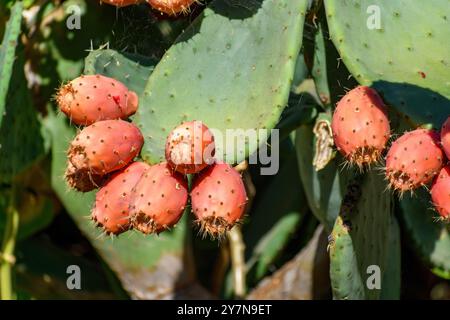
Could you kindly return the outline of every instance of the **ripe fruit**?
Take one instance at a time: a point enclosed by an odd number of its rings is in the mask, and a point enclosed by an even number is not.
[[[431,181],[434,176],[438,174],[442,167],[444,162],[444,155],[439,146],[439,137],[438,133],[432,130],[422,129],[417,129],[403,135],[393,143],[386,157],[386,176],[389,181],[390,187],[401,192],[415,189]]]
[[[101,2],[112,5],[118,7],[123,7],[131,5],[139,4],[145,1],[143,0],[101,0]]]
[[[75,138],[71,143],[68,152],[68,156],[70,161],[77,170],[87,172],[91,174],[104,175],[124,167],[136,157],[139,153],[144,141],[142,135],[137,127],[130,123],[122,120],[105,120],[93,124],[83,129]]]
[[[153,8],[159,11],[168,15],[176,15],[180,13],[187,13],[189,10],[189,8],[193,3],[199,1],[197,0],[147,0],[147,1],[151,6]]]
[[[65,173],[65,177],[69,187],[81,192],[89,192],[102,186],[107,177],[105,176],[94,174],[88,171],[78,170],[76,168],[69,160],[67,166]]]
[[[441,141],[442,147],[444,151],[447,156],[447,158],[450,158],[450,117],[449,117],[442,126],[441,131]]]
[[[141,179],[135,187],[132,193],[131,206],[131,213],[133,217],[133,227],[145,234],[155,233],[159,233],[172,227],[178,222],[182,215],[188,200],[188,187],[185,178],[180,174],[171,170],[170,166],[164,162],[150,167],[146,170]]]
[[[191,122],[186,122],[174,129],[169,135],[166,142],[165,155],[167,162],[177,171],[184,174],[191,174],[199,172],[214,161],[214,153],[215,149],[214,138],[210,130],[200,121],[193,121]]]
[[[131,191],[136,185],[145,171],[150,166],[142,162],[135,162],[124,168],[113,175],[97,193],[94,207],[91,216],[98,226],[102,228],[108,234],[113,234],[117,235],[130,229],[131,221],[129,209],[131,196]]]
[[[450,222],[450,166],[445,166],[441,171],[436,179],[435,179],[431,188],[431,195],[434,206],[436,210],[439,214],[444,222],[445,221]]]
[[[334,141],[337,148],[350,164],[355,164],[359,167],[376,162],[380,157],[390,136],[390,127],[387,115],[387,108],[378,94],[374,89],[364,86],[358,86],[347,93],[337,104],[332,120],[332,128]]]
[[[76,78],[60,88],[56,96],[56,100],[61,111],[67,115],[73,123],[80,125],[89,125],[97,121],[106,120],[125,119],[136,112],[138,105],[138,97],[136,93],[128,90],[126,86],[120,82],[114,79],[99,75],[87,75]]]
[[[233,168],[229,165],[224,163],[215,163],[204,171],[194,180],[191,195],[192,210],[197,219],[200,229],[204,234],[208,234],[214,238],[223,236],[227,230],[231,229],[242,217],[247,199],[245,187],[240,174]]]

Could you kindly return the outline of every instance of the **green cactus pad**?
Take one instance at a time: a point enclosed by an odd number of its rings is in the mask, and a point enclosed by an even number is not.
[[[426,190],[422,189],[417,191],[417,195],[411,196],[406,194],[400,202],[401,216],[407,231],[408,236],[412,243],[418,254],[429,267],[438,275],[445,278],[450,279],[450,233],[448,227],[443,223],[437,221],[438,214],[432,208],[430,195]]]
[[[370,171],[364,176],[357,176],[348,185],[348,190],[342,203],[341,209],[330,238],[330,274],[334,299],[376,299],[380,297],[381,289],[369,289],[366,283],[371,273],[367,267],[374,265],[380,268],[380,280],[384,280],[384,274],[387,268],[390,241],[389,237],[392,217],[392,203],[390,194],[384,191],[386,187],[383,178],[375,172]],[[383,282],[380,287],[383,288]]]
[[[389,229],[389,241],[387,249],[387,259],[382,284],[380,299],[385,300],[396,300],[400,299],[401,287],[401,247],[400,230],[399,225],[396,218],[391,218],[391,225]]]
[[[432,123],[436,128],[440,126],[450,113],[450,86],[448,80],[450,76],[449,42],[450,10],[448,0],[416,1],[413,6],[409,0],[388,1],[380,0],[330,0],[325,2],[327,18],[331,37],[343,61],[359,83],[372,86],[380,92],[388,103],[409,117],[415,124]],[[380,25],[376,24],[378,12]]]
[[[166,137],[172,129],[184,121],[201,120],[208,126],[219,131],[225,135],[227,129],[270,129],[275,126],[283,109],[287,103],[289,92],[293,78],[296,60],[300,50],[303,25],[307,0],[269,0],[248,2],[244,0],[233,1],[215,0],[167,52],[152,74],[147,84],[135,121],[144,134],[145,142],[141,155],[148,163],[155,163],[164,159],[164,149]],[[242,130],[236,137],[225,138],[224,146],[233,146],[236,140],[246,143],[244,150],[228,151],[232,148],[217,146],[216,155],[231,163],[242,161],[249,154],[254,152],[262,141],[247,141]]]
[[[19,35],[21,31],[21,26],[23,6],[22,1],[17,1],[12,8],[10,18],[6,26],[6,28],[0,49],[0,126],[2,121],[5,109],[7,93],[8,93],[9,84],[12,74],[14,62],[16,57],[15,54]]]
[[[157,62],[156,60],[136,54],[122,53],[109,49],[98,49],[89,53],[85,60],[84,74],[99,74],[113,78],[121,82],[127,86],[129,90],[135,91],[141,98],[144,91],[145,85]]]

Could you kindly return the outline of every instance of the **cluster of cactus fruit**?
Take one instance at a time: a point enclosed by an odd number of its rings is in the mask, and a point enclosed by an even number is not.
[[[199,2],[198,0],[101,0],[101,2],[112,5],[118,7],[123,7],[133,5],[135,5],[146,2],[154,9],[162,13],[171,16],[175,16],[175,15],[188,13],[190,8],[194,3]]]
[[[399,193],[400,197],[404,192],[412,192],[417,188],[431,184],[431,194],[434,206],[442,221],[450,221],[450,166],[446,164],[450,154],[450,117],[442,126],[440,134],[434,130],[419,128],[412,131],[406,132],[393,142],[386,154],[384,171],[390,188]],[[357,165],[361,170],[379,162],[391,137],[387,108],[380,96],[374,89],[366,86],[358,86],[347,93],[337,104],[332,120],[332,128],[334,141],[337,149],[345,158],[349,165]]]
[[[56,100],[60,110],[76,125],[85,127],[81,130],[70,144],[67,154],[68,162],[65,176],[69,186],[81,192],[88,192],[99,188],[91,215],[92,220],[108,234],[117,235],[133,228],[145,234],[159,233],[174,227],[184,213],[190,199],[192,209],[201,232],[214,238],[220,238],[242,218],[247,200],[245,186],[240,174],[231,165],[214,160],[215,146],[213,134],[208,127],[199,121],[184,122],[173,130],[167,137],[165,154],[166,162],[152,165],[136,160],[145,141],[139,129],[127,119],[138,109],[138,96],[117,80],[99,75],[88,75],[79,77],[62,86],[57,92]],[[187,178],[188,173],[194,175],[190,196]]]

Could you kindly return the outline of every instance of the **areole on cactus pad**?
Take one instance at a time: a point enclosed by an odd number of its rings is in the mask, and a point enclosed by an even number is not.
[[[430,182],[439,172],[444,164],[445,156],[439,145],[439,135],[435,130],[421,129],[416,129],[403,135],[393,143],[386,157],[386,176],[392,189],[402,192],[415,189]]]
[[[209,235],[213,238],[220,238],[238,222],[243,216],[247,199],[245,187],[242,179],[240,175],[234,168],[227,164],[223,163],[216,163],[203,171],[194,179],[191,195],[192,210],[197,220],[201,232],[205,235]]]
[[[131,226],[131,218],[129,210],[130,206],[131,192],[141,178],[142,174],[150,167],[146,163],[140,162],[134,162],[116,173],[111,177],[97,193],[94,207],[91,216],[96,225],[104,230],[105,233],[117,235],[128,230]]]
[[[97,121],[106,120],[125,119],[132,115],[136,112],[138,105],[138,97],[136,93],[130,90],[122,83],[114,79],[100,75],[83,75],[60,87],[56,96],[56,100],[60,110],[66,114],[73,123],[80,125],[89,125]]]
[[[130,212],[132,216],[133,227],[145,234],[155,233],[159,233],[172,227],[179,221],[185,209],[188,199],[188,189],[187,182],[183,175],[173,171],[171,167],[165,162],[151,166],[145,171],[140,180],[132,191],[130,206]]]
[[[354,164],[360,167],[374,163],[379,160],[387,142],[390,136],[390,127],[389,120],[387,116],[387,108],[379,95],[374,89],[364,86],[358,86],[347,93],[337,104],[332,120],[332,128],[334,141],[337,148],[340,151],[350,164]]]

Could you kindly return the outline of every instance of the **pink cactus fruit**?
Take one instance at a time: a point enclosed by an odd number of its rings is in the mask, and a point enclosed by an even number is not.
[[[332,118],[332,128],[334,141],[337,148],[350,164],[354,164],[361,168],[365,165],[369,165],[379,160],[390,136],[390,127],[389,120],[387,116],[387,109],[382,99],[374,89],[364,86],[358,86],[347,93],[338,103]]]
[[[175,128],[169,135],[166,142],[165,153],[166,160],[173,169],[183,174],[190,174],[197,173],[202,170],[208,165],[213,163],[214,159],[215,146],[213,135],[206,125],[205,125],[200,121],[194,121],[190,122],[186,122]]]
[[[150,166],[142,162],[134,162],[112,175],[111,177],[97,193],[94,207],[92,211],[91,216],[96,225],[104,230],[105,233],[117,235],[130,229],[131,225],[131,217],[129,212],[131,196],[131,191],[136,185],[141,178],[145,170]]]
[[[68,152],[69,160],[76,169],[82,171],[92,174],[103,175],[122,168],[132,161],[139,153],[144,141],[143,137],[139,129],[131,123],[121,120],[104,120],[93,124],[83,129],[75,138],[71,143]]]
[[[73,123],[80,125],[89,125],[98,121],[105,120],[126,119],[137,111],[138,103],[138,97],[136,93],[130,90],[122,83],[114,79],[100,75],[85,75],[77,78],[62,86],[58,91],[56,96],[56,100],[60,110],[68,116]]]
[[[188,189],[187,182],[184,176],[176,172],[165,162],[150,167],[146,170],[141,179],[135,187],[132,193],[131,206],[131,213],[133,217],[133,227],[145,234],[158,233],[169,229],[174,226],[182,216],[188,200]]]
[[[241,176],[234,168],[227,164],[223,163],[216,163],[203,171],[194,179],[191,195],[192,210],[196,218],[201,231],[204,235],[208,234],[213,238],[220,238],[238,222],[243,216],[247,199],[246,190]]]
[[[432,130],[424,129],[418,129],[403,134],[400,138],[394,141],[386,157],[386,176],[392,189],[402,192],[415,189],[430,182],[439,172],[443,166],[445,157],[439,145],[439,137],[438,133]]]

